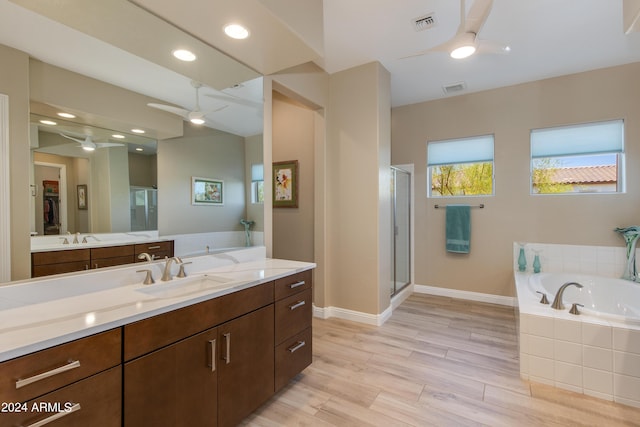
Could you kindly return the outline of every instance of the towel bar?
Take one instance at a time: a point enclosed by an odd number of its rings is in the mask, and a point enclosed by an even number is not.
[[[472,205],[469,207],[474,208],[479,208],[481,209],[485,207],[485,205],[484,204],[480,204],[478,205]],[[443,205],[435,204],[434,207],[436,209],[443,208],[441,207],[445,207],[448,205]]]

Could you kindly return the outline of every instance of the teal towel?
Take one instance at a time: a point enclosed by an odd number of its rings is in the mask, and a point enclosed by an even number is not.
[[[470,205],[446,205],[446,249],[448,252],[461,253],[470,253],[470,238],[471,228]]]

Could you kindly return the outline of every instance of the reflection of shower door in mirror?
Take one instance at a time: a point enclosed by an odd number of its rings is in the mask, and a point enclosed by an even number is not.
[[[411,259],[410,224],[411,190],[410,186],[411,182],[411,174],[398,168],[392,167],[391,173],[392,185],[392,252],[391,250],[392,261],[391,295],[395,294],[410,283],[411,279]]]
[[[142,187],[130,187],[131,231],[157,230],[157,189]]]

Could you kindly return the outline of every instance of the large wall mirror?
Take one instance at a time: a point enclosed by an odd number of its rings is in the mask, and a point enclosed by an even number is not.
[[[65,5],[16,0],[2,5],[0,12],[11,15],[16,31],[0,32],[0,43],[29,55],[29,94],[30,206],[23,206],[33,238],[70,233],[96,234],[154,231],[158,237],[215,232],[245,231],[241,220],[252,221],[254,231],[264,231],[264,205],[256,196],[256,172],[263,163],[263,88],[260,74],[127,1],[104,2],[96,5],[74,0]],[[209,205],[193,203],[192,182],[194,176],[224,182],[224,203]],[[197,65],[186,66],[169,57],[176,44],[193,46],[198,56]],[[201,125],[190,124],[188,113],[196,110],[206,113],[206,122]],[[91,23],[90,16],[100,15],[103,19]],[[57,36],[66,38],[65,42],[53,43]],[[62,46],[54,56],[51,45]],[[72,54],[79,45],[83,54]],[[117,67],[104,59],[121,62]],[[72,8],[75,13],[66,13],[64,8]],[[122,21],[108,17],[128,17]],[[61,118],[60,113],[72,114]]]

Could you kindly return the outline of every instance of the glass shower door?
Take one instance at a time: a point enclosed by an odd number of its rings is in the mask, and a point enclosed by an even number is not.
[[[392,268],[391,295],[394,295],[411,282],[411,259],[410,222],[411,190],[410,186],[411,182],[411,176],[409,172],[393,167],[392,168],[392,247]]]

